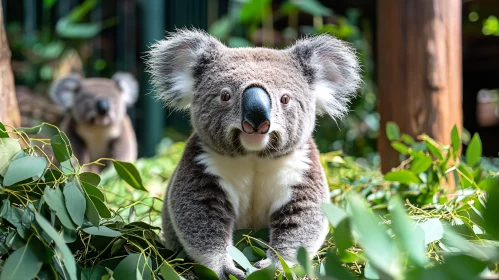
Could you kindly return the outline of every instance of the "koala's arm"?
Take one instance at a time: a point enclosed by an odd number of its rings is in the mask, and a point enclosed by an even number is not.
[[[174,250],[179,248],[173,244],[177,239],[188,255],[196,261],[214,270],[222,280],[226,278],[229,273],[240,279],[244,279],[244,273],[236,267],[227,252],[227,246],[232,245],[232,233],[235,221],[234,211],[224,192],[219,185],[217,177],[204,173],[205,167],[198,163],[196,157],[203,151],[195,135],[188,142],[182,159],[169,186],[164,202],[163,221],[166,243]]]
[[[137,144],[135,132],[132,125],[130,118],[127,116],[125,116],[122,122],[121,126],[121,132],[120,137],[114,139],[110,146],[109,157],[118,160],[128,162],[134,162],[137,158]]]
[[[321,165],[319,157],[319,153],[314,144],[310,142],[311,148],[309,156],[311,163],[311,167],[309,171],[303,175],[303,183],[292,187],[292,195],[290,201],[272,214],[270,220],[270,246],[274,249],[282,256],[284,260],[290,264],[296,264],[297,251],[300,247],[304,247],[309,253],[314,254],[319,250],[328,232],[328,223],[326,218],[321,209],[321,204],[329,201],[329,196],[327,184]],[[282,268],[278,259],[274,252],[270,248],[267,252],[267,258],[255,264],[256,268],[262,268],[268,266],[271,262]]]

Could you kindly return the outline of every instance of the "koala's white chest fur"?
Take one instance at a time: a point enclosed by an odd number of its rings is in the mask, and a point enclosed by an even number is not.
[[[236,229],[245,228],[263,228],[268,227],[270,215],[291,200],[291,187],[301,183],[304,175],[310,168],[309,149],[305,149],[296,151],[289,155],[276,159],[266,159],[253,156],[238,157],[234,158],[222,156],[212,152],[206,152],[197,157],[198,161],[206,166],[206,172],[220,178],[219,182],[234,210],[236,215]]]
[[[91,125],[83,124],[77,124],[76,131],[85,143],[91,160],[93,161],[108,156],[109,148],[110,141],[118,137],[121,133],[119,125],[114,125],[107,127],[99,127]]]

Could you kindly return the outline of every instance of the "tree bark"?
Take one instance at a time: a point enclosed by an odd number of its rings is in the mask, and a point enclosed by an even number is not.
[[[2,6],[0,1],[0,122],[11,126],[18,127],[20,124],[20,115],[17,100],[16,98],[14,80],[10,62],[11,54],[5,31]]]
[[[422,133],[426,133],[441,143],[451,144],[450,133],[455,124],[461,132],[462,124],[462,61],[461,38],[461,0],[377,0],[378,21],[377,62],[379,102],[378,107],[381,120],[380,136],[378,140],[378,150],[380,154],[382,171],[386,172],[400,164],[398,153],[391,146],[386,136],[385,126],[388,121],[393,121],[399,125],[401,133],[406,133],[414,137]]]

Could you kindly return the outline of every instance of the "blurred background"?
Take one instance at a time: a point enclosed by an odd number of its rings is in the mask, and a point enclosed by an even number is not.
[[[400,22],[379,24],[384,14],[389,18],[390,11],[374,0],[175,0],[10,0],[2,1],[5,25],[12,55],[12,68],[15,76],[16,92],[22,116],[22,126],[32,126],[44,121],[57,124],[62,113],[47,98],[47,89],[52,81],[71,72],[77,72],[89,77],[109,77],[117,71],[130,71],[140,82],[140,98],[135,107],[129,110],[139,142],[139,155],[146,158],[155,155],[161,143],[185,140],[191,130],[187,114],[170,112],[149,97],[150,87],[142,58],[150,45],[165,36],[165,31],[172,31],[177,27],[195,27],[204,29],[232,47],[259,46],[283,48],[304,35],[328,33],[352,43],[357,51],[363,66],[363,87],[351,107],[351,112],[345,120],[336,122],[327,118],[320,119],[315,137],[321,152],[342,150],[347,154],[374,166],[378,165],[377,141],[380,134],[380,116],[378,107],[377,76],[386,63],[377,64],[386,36],[396,35]],[[473,133],[480,132],[485,156],[497,157],[499,150],[499,31],[499,1],[493,0],[462,1],[460,20],[462,45],[456,46],[462,61],[462,75],[455,78],[462,87],[452,93],[451,98],[462,102],[463,138],[465,144]],[[399,104],[400,109],[418,100],[407,100],[407,104]],[[426,28],[416,20],[413,28]],[[454,122],[461,123],[461,114]],[[395,122],[404,121],[393,117]]]

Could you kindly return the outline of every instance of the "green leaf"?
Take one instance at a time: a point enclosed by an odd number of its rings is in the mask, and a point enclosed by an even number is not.
[[[256,255],[255,254],[253,251],[253,247],[251,246],[246,246],[242,251],[242,252],[248,261],[253,262],[259,261],[260,257]]]
[[[44,217],[37,212],[35,212],[35,218],[39,225],[45,232],[47,234],[54,240],[57,250],[61,253],[63,262],[71,280],[77,280],[76,271],[76,265],[75,260],[70,250],[63,239]]]
[[[99,226],[100,219],[98,210],[97,209],[91,198],[90,199],[89,195],[86,195],[85,198],[86,205],[86,209],[85,214],[87,218],[91,223],[91,224],[95,226]]]
[[[64,199],[63,194],[59,188],[57,187],[53,189],[48,186],[44,189],[44,194],[43,196],[48,206],[54,211],[61,222],[66,228],[72,229],[76,229],[76,228],[71,219],[66,207]]]
[[[432,141],[428,139],[425,141],[426,146],[432,155],[436,157],[437,159],[442,160],[443,160],[443,156],[441,151],[440,150],[433,141]]]
[[[64,187],[64,192],[63,190],[65,200],[65,204],[70,216],[74,223],[80,227],[83,223],[84,218],[86,209],[85,197],[82,191],[74,182],[68,182]]]
[[[407,134],[403,134],[401,137],[402,141],[406,144],[409,145],[413,145],[415,142],[413,138],[409,135]]]
[[[341,262],[338,258],[334,253],[332,249],[328,249],[325,261],[325,268],[326,276],[332,277],[333,279],[350,280],[355,280],[356,278],[343,266]]]
[[[333,228],[336,228],[341,221],[348,217],[348,214],[342,209],[332,204],[328,203],[324,203],[320,206]]]
[[[468,165],[472,166],[472,167],[476,165],[478,162],[482,154],[482,145],[481,140],[478,134],[476,133],[475,133],[466,150],[466,158]]]
[[[88,268],[82,269],[81,274],[81,280],[99,280],[104,279],[101,277],[107,273],[105,268],[103,266],[97,265],[98,266],[93,266]]]
[[[343,255],[346,250],[354,245],[353,237],[351,232],[351,228],[349,219],[343,219],[338,225],[338,226],[334,228],[333,236],[336,245],[340,254],[340,256]]]
[[[420,183],[421,181],[417,175],[413,172],[408,170],[400,170],[398,171],[388,172],[385,176],[384,174],[384,179],[388,181],[397,182],[405,184]]]
[[[99,175],[91,172],[83,172],[85,173],[80,173],[78,176],[80,180],[80,181],[85,182],[95,187],[99,186],[101,179]],[[101,200],[104,200],[104,196],[103,195]]]
[[[115,255],[116,253],[122,249],[124,244],[125,246],[126,240],[122,239],[117,239],[113,244],[111,248],[111,255]]]
[[[18,140],[17,139],[5,138],[0,138],[0,174],[1,176],[5,176],[8,167],[10,162],[11,162],[16,154],[20,151],[21,151],[21,147]]]
[[[0,138],[9,138],[9,136],[5,127],[3,123],[0,122]]]
[[[93,235],[102,236],[113,237],[117,237],[121,235],[122,234],[118,231],[113,230],[105,226],[101,226],[97,227],[91,227],[83,229],[83,230],[89,234]]]
[[[392,229],[394,233],[402,252],[406,252],[411,263],[419,267],[423,267],[427,264],[428,260],[426,256],[426,249],[425,245],[424,232],[419,226],[415,226],[414,222],[410,220],[406,213],[402,202],[399,196],[395,195],[390,199],[388,209],[390,211],[392,219]]]
[[[421,268],[413,271],[409,271],[405,279],[412,280],[428,279],[451,280],[459,280],[480,279],[480,275],[486,267],[486,263],[479,260],[473,257],[461,254],[462,255],[450,255],[445,258],[445,263],[427,268]]]
[[[364,270],[364,275],[366,279],[381,279],[378,273],[374,267],[373,267],[369,261],[367,261]]]
[[[105,199],[104,195],[100,189],[99,189],[94,185],[88,184],[90,183],[84,182],[82,180],[82,186],[86,193],[86,194],[91,195],[98,198],[99,200],[104,201],[105,201]]]
[[[486,178],[479,183],[478,186],[481,190],[488,191],[493,189],[491,188],[499,188],[499,183],[497,179],[498,178],[487,177],[489,178]]]
[[[400,279],[401,270],[400,265],[397,261],[397,251],[395,247],[387,233],[385,228],[379,218],[372,213],[367,207],[364,201],[357,195],[354,194],[347,198],[349,212],[353,231],[356,233],[358,243],[364,248],[365,255],[378,272],[393,278],[396,279]]]
[[[438,218],[431,218],[433,219],[429,219],[424,222],[419,224],[419,227],[424,231],[425,245],[427,245],[431,243],[432,242],[440,240],[443,236],[443,232],[444,233],[442,224]]]
[[[414,158],[411,163],[410,170],[416,174],[418,174],[422,172],[425,172],[432,164],[432,158],[424,154],[420,155],[422,156],[416,157]]]
[[[275,264],[271,263],[273,264],[271,264],[265,268],[258,270],[250,274],[246,279],[247,280],[270,280],[274,279],[274,277],[276,270]]]
[[[393,141],[391,144],[392,147],[397,151],[405,155],[409,154],[409,148],[405,145],[400,142],[396,141]]]
[[[499,178],[495,178],[492,180],[496,181],[490,184],[491,186],[488,190],[488,198],[486,203],[486,207],[483,214],[483,217],[485,221],[485,227],[488,233],[492,234],[496,240],[499,240],[499,225],[498,221],[499,213]]]
[[[246,271],[250,273],[256,270],[247,259],[241,251],[240,251],[235,247],[231,245],[227,247],[227,251],[233,260],[238,264]]]
[[[142,279],[146,280],[150,280],[152,272],[150,268],[152,267],[150,258],[143,255],[139,254],[132,253],[123,259],[118,265],[114,271],[113,276],[114,279],[141,279],[137,275],[137,270],[139,271],[139,275]]]
[[[41,125],[37,125],[39,126],[29,127],[31,128],[23,127],[16,129],[21,132],[23,132],[29,135],[35,135],[39,133],[41,131],[42,127]]]
[[[209,268],[200,264],[193,264],[193,268],[196,275],[199,279],[208,280],[219,280],[219,278],[215,272]]]
[[[330,16],[333,12],[328,8],[322,5],[319,1],[313,0],[295,0],[290,3],[294,4],[297,7],[302,11],[310,14],[316,16]]]
[[[72,155],[72,150],[68,139],[64,132],[61,131],[60,133],[53,136],[52,136],[51,140],[51,144],[54,154],[54,155],[58,162],[63,162],[69,160]]]
[[[453,150],[456,152],[460,149],[461,143],[458,130],[457,125],[455,125],[452,130],[451,133],[451,141]]]
[[[60,162],[61,171],[66,175],[71,175],[75,173],[75,170],[71,162],[71,160],[67,160],[67,161]]]
[[[43,173],[46,167],[47,163],[46,159],[43,157],[28,156],[26,157],[20,158],[12,161],[6,171],[3,182],[3,186],[10,186],[18,182],[34,177],[40,177]]]
[[[97,198],[97,197],[90,195],[89,196],[99,213],[100,217],[105,218],[111,218],[112,216],[108,208],[104,203],[104,202]]]
[[[301,247],[300,247],[298,251],[298,254],[297,259],[300,264],[304,269],[306,274],[309,278],[316,278],[315,273],[315,272],[313,269],[312,264],[309,258],[308,253],[305,248]]]
[[[0,276],[0,280],[31,280],[37,275],[41,268],[44,260],[43,255],[45,251],[44,245],[34,236],[32,236],[25,245],[19,248],[12,253],[10,255],[2,266],[2,270]]]
[[[142,180],[139,173],[133,164],[126,162],[119,161],[113,160],[113,164],[120,178],[124,180],[131,186],[136,189],[147,191],[144,187],[142,183]]]
[[[387,138],[391,141],[398,140],[400,137],[400,133],[399,128],[397,124],[393,122],[387,122],[386,126],[386,130]]]
[[[160,273],[163,278],[163,279],[174,280],[180,280],[180,278],[173,268],[166,262],[163,262],[163,264],[160,269]]]
[[[259,22],[271,12],[271,0],[250,0],[245,2],[241,8],[239,16],[239,20],[243,23],[250,23]]]

